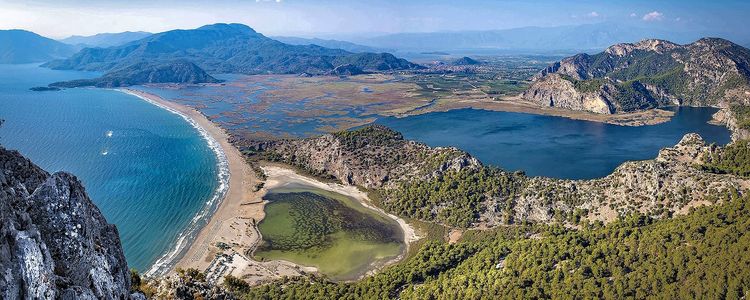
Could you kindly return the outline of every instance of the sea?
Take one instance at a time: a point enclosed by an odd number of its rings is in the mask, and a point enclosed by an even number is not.
[[[15,149],[49,172],[66,171],[73,174],[82,181],[90,197],[109,221],[117,226],[129,266],[145,273],[155,264],[161,268],[151,269],[154,274],[169,268],[191,239],[204,224],[225,193],[228,176],[222,154],[199,130],[181,116],[128,94],[111,89],[67,89],[60,91],[35,92],[28,89],[58,81],[94,77],[101,75],[94,72],[58,71],[40,67],[36,64],[0,65],[0,119],[6,120],[0,128],[0,145],[9,149]]]

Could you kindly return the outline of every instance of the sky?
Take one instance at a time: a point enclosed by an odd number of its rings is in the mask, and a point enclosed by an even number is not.
[[[748,34],[747,14],[750,10],[750,0],[701,1],[691,0],[583,0],[579,1],[545,0],[451,0],[339,0],[216,0],[212,1],[138,0],[117,1],[111,0],[0,0],[0,29],[25,29],[53,38],[61,38],[73,35],[90,35],[103,32],[140,31],[159,32],[174,29],[185,29],[218,22],[233,22],[246,24],[267,35],[291,35],[309,37],[361,36],[403,32],[423,32],[503,29],[530,26],[546,27],[606,22],[625,23],[640,26],[650,26],[679,31],[698,31]]]

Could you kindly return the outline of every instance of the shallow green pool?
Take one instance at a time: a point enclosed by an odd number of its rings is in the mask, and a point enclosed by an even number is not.
[[[381,264],[399,255],[403,250],[403,233],[396,222],[383,214],[365,207],[355,200],[343,195],[307,186],[297,185],[270,190],[265,199],[270,202],[265,206],[266,216],[258,225],[264,240],[255,253],[257,259],[271,260],[278,259],[290,261],[302,265],[316,267],[322,273],[336,280],[346,280],[355,279],[368,271],[375,265]]]

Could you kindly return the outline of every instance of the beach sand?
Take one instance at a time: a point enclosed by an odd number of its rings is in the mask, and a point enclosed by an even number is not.
[[[354,198],[367,207],[382,212],[397,221],[404,232],[404,239],[407,245],[419,239],[413,228],[402,219],[387,213],[372,205],[366,194],[355,187],[339,184],[325,183],[298,174],[293,170],[277,166],[264,166],[263,169],[267,176],[264,188],[255,192],[255,186],[261,181],[236,147],[229,142],[229,136],[224,130],[193,108],[166,100],[156,95],[136,90],[124,89],[123,91],[139,96],[176,111],[192,119],[219,143],[227,158],[230,176],[228,192],[216,211],[210,218],[208,224],[201,229],[184,254],[175,264],[175,268],[193,268],[207,272],[208,281],[219,282],[226,275],[230,274],[243,279],[253,285],[288,276],[294,276],[317,271],[314,267],[299,266],[290,262],[277,260],[264,262],[254,261],[250,256],[262,239],[256,225],[264,216],[264,204],[263,197],[268,189],[292,182],[302,183],[342,194]],[[400,260],[401,256],[387,263],[393,263]]]

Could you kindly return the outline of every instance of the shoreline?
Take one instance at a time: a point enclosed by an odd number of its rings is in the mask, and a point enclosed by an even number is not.
[[[253,198],[249,189],[257,180],[238,149],[229,143],[229,135],[221,128],[209,120],[202,114],[193,108],[166,100],[156,95],[131,89],[118,89],[118,91],[132,95],[166,110],[179,115],[199,131],[217,155],[219,162],[219,175],[220,185],[212,199],[208,201],[205,208],[198,212],[189,225],[180,235],[173,248],[159,258],[144,275],[148,277],[159,277],[173,272],[175,268],[184,267],[193,267],[201,269],[200,259],[210,252],[209,247],[217,242],[213,240],[224,233],[219,226],[226,221],[235,217],[237,208],[247,200]]]
[[[299,182],[352,198],[367,208],[377,211],[392,219],[398,224],[404,235],[404,251],[396,257],[385,262],[374,264],[363,277],[379,271],[383,267],[401,261],[408,252],[411,243],[421,238],[411,226],[402,219],[372,205],[366,194],[354,186],[346,186],[336,183],[326,183],[300,174],[289,168],[277,166],[262,166],[263,170],[268,176],[263,188],[257,191],[253,188],[261,181],[236,147],[230,143],[228,133],[194,108],[169,101],[150,93],[129,89],[118,89],[118,91],[132,95],[181,116],[198,130],[208,136],[207,141],[213,140],[223,154],[227,165],[228,175],[227,189],[222,200],[212,208],[201,210],[194,219],[203,219],[207,221],[193,234],[181,234],[174,248],[164,255],[145,273],[146,277],[156,278],[173,275],[176,268],[193,268],[206,272],[209,281],[218,282],[226,275],[232,275],[243,279],[251,285],[255,285],[288,276],[296,276],[318,271],[317,268],[300,265],[284,260],[257,261],[252,258],[252,252],[262,239],[256,224],[265,217],[263,197],[270,188],[292,182]],[[190,228],[186,228],[186,232],[191,232]]]
[[[445,112],[458,109],[475,109],[502,112],[523,113],[537,115],[560,117],[569,119],[602,123],[615,125],[636,127],[661,124],[670,121],[675,114],[674,112],[658,108],[640,111],[626,113],[606,114],[600,114],[584,111],[572,110],[554,107],[543,107],[523,100],[518,96],[507,96],[497,100],[473,100],[451,101],[444,102],[438,101],[428,107],[397,116],[398,118],[436,112]]]
[[[404,220],[379,208],[374,206],[366,193],[360,190],[356,186],[344,185],[340,183],[325,183],[316,179],[300,174],[292,169],[273,165],[266,165],[261,167],[269,178],[264,186],[264,190],[276,188],[294,181],[301,182],[314,187],[324,190],[337,193],[354,199],[367,208],[378,212],[396,221],[404,234],[404,242],[408,248],[409,244],[420,239],[415,230]],[[271,177],[286,177],[286,181],[280,181],[277,179],[271,179]]]
[[[353,199],[366,208],[377,212],[395,221],[399,226],[403,234],[404,250],[398,255],[386,261],[373,263],[367,272],[360,276],[357,280],[376,273],[384,267],[391,265],[400,261],[406,256],[410,249],[412,243],[422,238],[421,236],[417,235],[416,230],[403,219],[387,212],[373,205],[366,193],[360,190],[355,186],[348,185],[344,185],[340,183],[326,183],[299,173],[292,169],[275,165],[265,165],[261,167],[268,177],[263,190],[268,190],[280,187],[290,183],[299,183],[323,190],[340,194]]]

